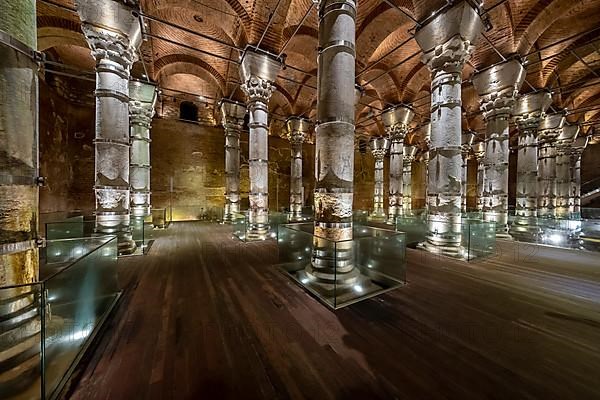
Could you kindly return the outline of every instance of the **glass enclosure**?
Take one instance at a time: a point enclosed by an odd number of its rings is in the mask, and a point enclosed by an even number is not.
[[[152,208],[151,213],[152,223],[155,229],[162,229],[166,228],[167,222],[167,210],[164,208]]]
[[[28,399],[51,398],[58,393],[120,296],[117,278],[117,239],[113,236],[85,238],[85,243],[79,243],[83,250],[79,257],[71,259],[73,253],[64,256],[62,268],[56,268],[43,261],[40,269],[43,276],[39,282],[23,285],[0,287],[0,310],[2,329],[0,344],[0,353],[6,363],[13,363],[20,367],[4,377],[10,377],[0,385],[0,398],[5,399]],[[52,246],[45,249],[46,254],[60,248],[74,248],[75,239],[61,239],[52,242]],[[58,242],[70,242],[65,245]]]
[[[280,268],[300,285],[329,307],[337,309],[374,296],[403,285],[405,281],[406,259],[406,241],[405,234],[389,230],[358,225],[354,226],[353,239],[344,241],[332,241],[313,235],[313,223],[279,225],[277,238]],[[320,267],[314,267],[318,263]]]

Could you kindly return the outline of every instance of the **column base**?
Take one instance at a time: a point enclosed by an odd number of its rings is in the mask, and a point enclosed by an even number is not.
[[[124,235],[129,237],[123,238],[124,239],[119,238],[118,241],[118,255],[129,255],[133,254],[136,250],[137,246],[135,241],[132,239],[130,234],[128,235]]]
[[[368,220],[376,222],[384,222],[387,220],[387,216],[383,210],[379,211],[375,211],[371,214],[369,215]]]
[[[246,234],[245,241],[257,241],[266,240],[268,236],[269,226],[265,224],[256,224],[251,226],[247,229]]]

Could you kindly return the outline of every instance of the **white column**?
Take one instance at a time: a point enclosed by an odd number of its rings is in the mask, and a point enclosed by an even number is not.
[[[547,114],[541,122],[538,133],[538,142],[539,146],[538,159],[538,209],[537,216],[543,218],[555,218],[556,194],[556,140],[561,133],[565,118],[564,113]]]
[[[431,142],[427,197],[428,213],[428,227],[427,240],[424,244],[425,248],[432,252],[455,256],[462,256],[461,241],[461,157],[460,151],[461,143],[461,87],[463,66],[474,50],[474,43],[483,28],[478,12],[467,2],[460,2],[440,14],[416,31],[415,38],[424,53],[423,61],[432,72],[431,93]]]
[[[290,203],[291,221],[298,221],[302,220],[303,193],[303,172],[302,145],[304,141],[308,136],[310,124],[308,120],[302,117],[292,116],[286,120],[287,137],[290,141],[291,147],[290,192]]]
[[[223,126],[225,135],[225,203],[223,220],[228,223],[234,220],[234,215],[240,212],[240,193],[239,189],[240,181],[240,134],[243,125],[246,112],[246,108],[243,104],[227,99],[222,99],[219,104],[221,113],[221,122]]]

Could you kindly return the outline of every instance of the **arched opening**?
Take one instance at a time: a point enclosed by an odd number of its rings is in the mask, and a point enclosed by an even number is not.
[[[186,101],[185,101],[180,104],[180,115],[179,117],[181,120],[197,122],[198,120],[198,108],[194,103]]]

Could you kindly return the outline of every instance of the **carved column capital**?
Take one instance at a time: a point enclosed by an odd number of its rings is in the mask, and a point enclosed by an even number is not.
[[[137,49],[131,46],[130,40],[125,36],[84,22],[82,25],[82,30],[91,49],[92,56],[96,59],[97,62],[103,59],[109,59],[121,65],[124,69],[129,70],[135,61],[137,61]]]
[[[145,103],[140,101],[134,100],[130,100],[129,105],[130,125],[139,125],[147,128],[151,128],[151,123],[155,112],[153,104]]]
[[[249,80],[242,84],[241,87],[248,97],[249,103],[255,102],[268,103],[273,93],[276,89],[272,82],[268,80],[255,76],[251,76]]]
[[[460,36],[456,35],[444,43],[436,45],[434,49],[422,55],[422,62],[427,65],[430,70],[434,72],[440,70],[452,72],[461,72],[464,64],[470,57],[474,50],[474,45],[468,40],[464,39]]]

